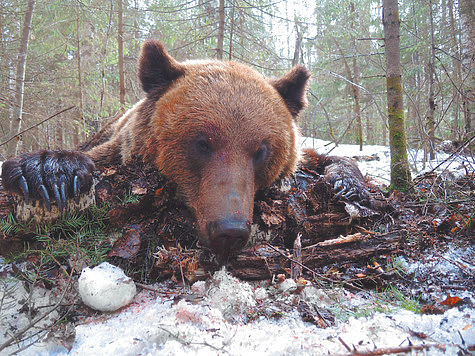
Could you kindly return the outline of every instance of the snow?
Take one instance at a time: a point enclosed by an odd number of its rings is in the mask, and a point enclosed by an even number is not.
[[[96,310],[107,312],[114,311],[130,303],[136,294],[136,287],[132,279],[126,276],[120,268],[103,261],[103,263],[93,268],[86,267],[82,271],[78,281],[78,288],[82,301],[88,306]]]
[[[198,282],[191,288],[195,298],[199,297],[199,303],[192,299],[188,300],[183,299],[176,303],[173,298],[147,299],[147,291],[141,294],[148,302],[141,301],[106,321],[81,325],[76,328],[76,340],[69,355],[100,354],[143,355],[151,354],[170,355],[220,355],[226,353],[233,355],[311,355],[345,353],[346,350],[338,338],[344,340],[346,344],[357,346],[359,351],[373,349],[377,347],[395,347],[408,345],[409,339],[415,344],[423,343],[410,335],[410,331],[423,332],[431,338],[425,342],[448,344],[447,354],[456,354],[458,348],[449,344],[462,344],[461,336],[467,344],[475,344],[475,334],[472,326],[475,321],[475,311],[452,309],[441,315],[420,315],[404,310],[388,313],[378,312],[368,317],[351,317],[346,320],[337,320],[336,325],[325,329],[319,329],[314,325],[303,321],[294,308],[277,320],[262,316],[253,321],[248,320],[245,312],[257,304],[270,306],[277,301],[292,306],[299,299],[310,305],[329,307],[336,302],[340,307],[355,308],[355,303],[367,308],[368,301],[341,290],[322,291],[312,286],[308,287],[299,296],[287,293],[272,285],[260,287],[235,279],[224,271],[218,271],[209,283]],[[437,351],[431,349],[431,354]]]
[[[116,312],[87,318],[75,327],[75,339],[70,352],[59,342],[46,337],[20,352],[20,355],[214,355],[324,355],[349,353],[341,341],[361,352],[381,348],[428,344],[445,344],[445,349],[431,348],[425,351],[418,351],[418,355],[456,355],[462,347],[475,344],[475,309],[467,305],[452,308],[439,315],[421,315],[381,301],[370,292],[353,294],[341,288],[322,289],[309,284],[300,293],[296,292],[296,283],[288,278],[282,283],[253,283],[240,281],[221,269],[211,279],[194,283],[186,293],[180,288],[164,293],[142,290],[135,296],[130,304]],[[358,164],[364,175],[389,185],[390,152],[387,146],[365,146],[361,152],[357,145],[334,145],[322,140],[302,138],[302,147],[316,148],[318,152],[360,158]],[[474,248],[463,250],[455,246],[440,256],[427,256],[427,262],[406,263],[407,272],[415,276],[436,271],[450,273],[458,269],[457,263],[468,259],[473,261]],[[18,282],[6,281],[2,289],[12,288],[11,301],[3,300],[0,318],[0,330],[10,330],[9,334],[0,332],[0,344],[28,322],[24,314],[19,314],[13,301],[28,297],[29,292]],[[331,311],[335,317],[335,323],[323,329],[303,320],[297,309],[303,301],[313,311]],[[446,169],[455,177],[465,173],[466,166],[473,172],[473,158],[457,157],[447,161],[436,172],[441,172]],[[54,304],[58,298],[45,290],[34,299],[37,306]],[[422,173],[421,153],[408,151],[413,173]],[[427,162],[425,171],[430,170],[450,156],[439,152],[434,161]],[[459,297],[475,301],[475,291],[460,291]],[[30,340],[23,345],[14,345],[4,351],[11,353],[28,344]],[[427,335],[422,339],[414,336],[414,332]],[[156,289],[167,289],[163,284],[155,284]],[[447,295],[440,294],[438,303]],[[37,326],[47,326],[46,321]],[[0,273],[4,263],[0,261]]]
[[[389,185],[390,181],[390,150],[388,146],[370,145],[364,145],[362,151],[359,150],[359,145],[353,145],[347,144],[336,146],[329,141],[305,137],[300,137],[300,148],[314,148],[317,152],[337,156],[353,157],[357,159],[358,166],[364,176],[368,176],[376,179],[384,184]],[[475,158],[458,155],[450,158],[451,155],[443,152],[436,152],[435,160],[429,160],[424,164],[423,159],[424,155],[422,150],[408,149],[408,157],[411,170],[414,177],[429,171],[437,167],[435,171],[439,174],[445,175],[451,178],[457,178],[464,175],[469,171],[475,171]]]

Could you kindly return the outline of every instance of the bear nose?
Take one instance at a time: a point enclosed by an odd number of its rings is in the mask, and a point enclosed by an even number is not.
[[[250,232],[250,223],[243,219],[224,219],[208,223],[208,230],[210,241],[209,247],[220,257],[227,258],[231,252],[238,250],[245,246],[249,238]]]

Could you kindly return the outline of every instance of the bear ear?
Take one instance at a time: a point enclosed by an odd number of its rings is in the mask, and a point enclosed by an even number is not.
[[[162,43],[156,40],[151,39],[144,42],[141,49],[140,57],[138,63],[138,76],[141,82],[143,90],[147,93],[154,92],[163,93],[172,83],[175,80],[185,74],[185,67],[168,54]]]
[[[272,79],[271,83],[281,96],[290,112],[295,119],[301,110],[307,105],[307,98],[306,94],[309,81],[311,74],[304,66],[298,65],[282,77],[277,79]]]

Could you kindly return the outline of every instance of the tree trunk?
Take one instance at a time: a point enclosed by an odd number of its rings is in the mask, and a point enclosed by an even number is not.
[[[435,143],[435,104],[434,87],[435,65],[435,53],[434,32],[432,2],[433,1],[429,0],[429,7],[430,29],[431,46],[430,52],[430,56],[428,68],[429,90],[429,96],[428,101],[429,107],[427,119],[427,147],[429,154],[430,161],[431,160],[435,159],[434,147]]]
[[[223,59],[224,37],[224,29],[225,17],[224,0],[219,0],[218,14],[219,14],[218,32],[217,45],[217,50],[216,48],[217,53],[216,55],[218,60],[222,60]]]
[[[11,136],[18,134],[20,132],[23,118],[22,119],[24,95],[24,87],[27,55],[29,40],[31,29],[31,25],[35,2],[35,0],[29,0],[24,20],[21,41],[16,72],[15,97],[15,102],[14,104],[12,121],[10,125],[11,128],[10,133]],[[11,141],[7,146],[6,156],[11,157],[17,154],[19,145],[21,138],[19,135],[16,139]]]
[[[474,134],[475,128],[474,116],[475,88],[475,74],[472,70],[472,64],[475,58],[475,29],[473,25],[475,21],[475,8],[473,0],[459,0],[459,10],[461,21],[462,62],[464,75],[466,85],[465,90],[464,88],[463,104],[465,127],[465,136],[470,137]]]
[[[122,0],[118,0],[118,56],[119,76],[120,98],[121,110],[124,111],[125,103],[125,90],[124,67],[123,43],[123,17]]]
[[[80,35],[79,12],[79,4],[77,7],[76,28],[77,31],[76,35],[77,57],[77,64],[78,86],[79,115],[78,120],[75,126],[75,131],[73,139],[73,146],[77,148],[82,140],[81,134],[84,129],[84,119],[83,106],[82,83],[81,58]]]
[[[404,191],[408,189],[411,178],[408,161],[407,152],[407,144],[404,117],[403,98],[403,94],[401,78],[400,51],[400,42],[399,31],[400,23],[397,0],[383,0],[383,19],[386,66],[389,134],[391,157],[391,188]]]
[[[460,101],[461,96],[463,96],[463,87],[461,84],[462,70],[461,72],[460,50],[459,43],[457,39],[457,29],[455,24],[454,9],[454,4],[453,0],[449,0],[448,2],[450,22],[450,28],[452,44],[456,54],[452,59],[453,71],[453,76],[455,85],[457,86],[454,95],[454,119],[453,117],[451,132],[452,130],[452,139],[460,139],[459,132]]]
[[[233,44],[234,24],[234,23],[235,3],[233,1],[232,5],[230,17],[230,23],[229,42],[229,49],[228,60],[230,61],[232,60]]]
[[[356,118],[357,127],[356,130],[357,141],[361,152],[363,149],[363,135],[361,115],[360,105],[360,101],[358,83],[358,79],[357,54],[358,53],[357,48],[356,40],[353,34],[356,33],[356,27],[354,23],[357,13],[355,10],[354,4],[352,1],[350,4],[350,10],[352,14],[351,19],[352,34],[351,35],[353,46],[354,53],[353,60],[353,83],[352,87],[355,104],[354,110]]]
[[[296,40],[295,44],[294,53],[291,65],[292,65],[292,67],[298,64],[299,62],[301,46],[302,40],[303,40],[301,31],[300,31],[298,22],[295,23],[296,36]]]

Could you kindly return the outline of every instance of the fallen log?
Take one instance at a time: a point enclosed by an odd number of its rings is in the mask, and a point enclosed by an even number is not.
[[[349,245],[337,244],[331,248],[316,243],[350,234],[355,221],[360,224],[370,221],[372,217],[379,216],[380,212],[341,198],[336,198],[332,187],[318,173],[305,168],[299,168],[294,177],[279,182],[256,194],[250,246],[257,246],[248,251],[242,251],[229,265],[235,274],[243,279],[266,279],[278,272],[290,268],[290,262],[278,254],[258,246],[267,243],[282,250],[286,248],[292,249],[296,236],[301,233],[302,261],[311,268],[327,263],[365,258],[381,253],[390,253],[398,250],[398,238],[387,236],[371,236]],[[100,171],[94,189],[81,202],[81,210],[94,201],[98,204],[106,203],[110,208],[108,224],[111,228],[122,231],[122,236],[118,238],[108,255],[115,264],[126,264],[147,271],[147,277],[158,279],[176,272],[164,270],[169,267],[152,266],[154,261],[151,257],[160,248],[177,251],[194,248],[198,239],[193,214],[175,195],[176,186],[168,181],[153,167],[135,161],[127,165],[107,168]],[[43,224],[61,213],[52,201],[52,213],[47,213],[40,201],[26,205],[20,196],[13,197],[0,190],[0,213],[3,218],[14,211],[18,220],[32,219]],[[212,257],[198,260],[207,271],[216,267]],[[2,241],[7,242],[19,236],[3,236]],[[67,209],[78,209],[71,202]],[[180,261],[180,255],[174,259]],[[179,262],[176,266],[183,267]]]
[[[361,234],[351,235],[345,239],[340,238],[313,245],[302,249],[301,254],[302,265],[310,269],[332,264],[336,263],[341,264],[359,262],[367,262],[370,258],[385,255],[400,253],[402,245],[405,241],[406,235],[406,231],[393,231],[393,232],[381,234]],[[280,251],[269,249],[268,245],[260,245],[247,250],[243,251],[230,261],[228,268],[232,274],[239,278],[249,280],[258,280],[267,279],[279,273],[288,273],[290,270],[291,262],[294,261],[293,251]]]

